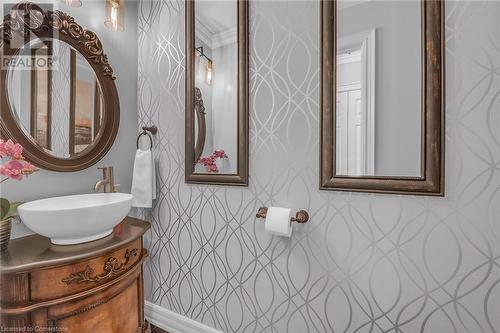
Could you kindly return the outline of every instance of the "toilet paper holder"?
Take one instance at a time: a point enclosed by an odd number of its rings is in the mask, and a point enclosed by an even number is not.
[[[304,210],[297,211],[295,217],[291,217],[291,221],[294,222],[300,223],[304,223],[308,222],[309,218],[309,216],[308,212]],[[260,207],[256,215],[257,218],[261,218],[265,219],[267,215],[268,208],[266,207]]]

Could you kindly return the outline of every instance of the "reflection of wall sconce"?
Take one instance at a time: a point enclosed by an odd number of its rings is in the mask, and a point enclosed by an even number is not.
[[[105,19],[104,23],[106,27],[114,31],[125,31],[124,22],[124,9],[125,11],[123,0],[106,0],[105,13]]]
[[[212,79],[212,61],[210,60],[208,60],[206,68],[206,75],[205,82],[210,85],[211,85]]]
[[[66,0],[64,1],[68,6],[73,7],[80,7],[82,6],[82,2],[79,0]]]
[[[204,51],[203,46],[201,46],[196,48],[197,54],[201,57],[202,57],[206,58],[207,62],[206,68],[205,81],[208,85],[211,85],[212,81],[213,63],[213,61],[208,57],[204,54]]]

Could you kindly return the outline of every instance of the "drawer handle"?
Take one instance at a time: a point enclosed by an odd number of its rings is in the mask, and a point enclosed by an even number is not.
[[[127,250],[124,256],[125,260],[122,264],[118,263],[118,259],[114,257],[108,258],[104,264],[103,271],[101,274],[97,275],[94,274],[94,269],[87,265],[85,269],[79,272],[70,274],[68,277],[62,279],[62,281],[68,285],[73,283],[94,282],[96,283],[104,279],[112,277],[121,273],[125,270],[126,266],[130,260],[131,257],[137,256],[138,251],[136,248],[131,250]]]

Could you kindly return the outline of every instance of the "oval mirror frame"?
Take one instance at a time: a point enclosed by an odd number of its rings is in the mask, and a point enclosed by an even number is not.
[[[7,77],[10,70],[3,66],[0,70],[0,111],[1,119],[0,124],[1,138],[10,139],[23,146],[26,159],[40,168],[54,171],[69,172],[83,170],[95,164],[104,157],[111,147],[117,135],[120,120],[119,99],[114,75],[100,40],[94,32],[84,29],[69,15],[60,11],[48,11],[35,4],[27,2],[23,2],[14,6],[11,14],[6,15],[0,28],[0,59],[4,64],[4,57],[15,57],[19,51],[9,46],[14,37],[23,37],[25,45],[35,39],[52,39],[56,38],[77,50],[87,61],[93,69],[102,91],[105,114],[102,124],[102,133],[89,149],[86,149],[83,153],[67,159],[54,156],[46,152],[34,142],[32,138],[27,136],[16,120],[12,112],[7,94]]]

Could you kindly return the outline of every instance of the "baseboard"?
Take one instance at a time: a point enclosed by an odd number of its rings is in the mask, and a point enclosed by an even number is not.
[[[144,310],[146,319],[153,325],[158,327],[171,333],[224,333],[222,332],[186,317],[166,309],[162,307],[147,301],[145,301],[145,306]]]

